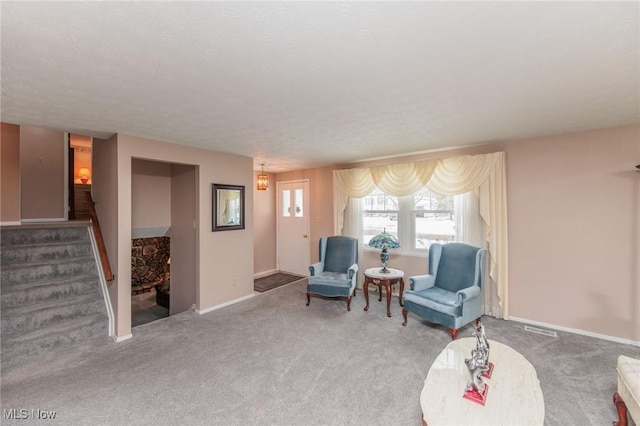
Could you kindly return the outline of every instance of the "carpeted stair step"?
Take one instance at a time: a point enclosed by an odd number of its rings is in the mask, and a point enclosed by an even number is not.
[[[54,280],[70,278],[75,276],[88,274],[92,272],[97,273],[96,264],[94,256],[87,256],[85,257],[78,257],[62,260],[53,261],[45,263],[6,265],[2,264],[2,270],[0,273],[0,278],[3,286],[7,285],[9,286],[24,283],[44,282]]]
[[[5,228],[0,229],[0,301],[1,331],[0,354],[3,373],[9,368],[19,368],[39,356],[51,356],[59,350],[70,350],[75,342],[93,339],[108,338],[109,319],[100,283],[97,262],[90,242],[88,225],[82,224],[76,226],[70,225],[37,227]]]
[[[4,309],[12,308],[55,300],[60,301],[67,301],[72,297],[89,294],[93,294],[97,297],[102,297],[100,289],[97,284],[97,275],[93,273],[91,274],[79,275],[72,278],[54,281],[2,286],[1,308]]]
[[[82,225],[82,226],[30,228],[31,227],[19,228],[7,228],[1,230],[0,247],[11,246],[54,243],[66,243],[78,241],[86,241],[88,237],[88,225]]]
[[[65,302],[55,300],[44,303],[13,308],[5,309],[2,310],[2,339],[9,338],[41,328],[50,326],[57,322],[65,320],[105,312],[104,299],[93,294],[75,297]]]
[[[40,263],[65,259],[76,257],[88,257],[93,255],[92,248],[89,241],[75,241],[77,242],[59,243],[33,244],[14,246],[4,246],[0,252],[0,260],[3,266],[22,264]]]
[[[69,346],[76,342],[98,337],[107,338],[108,332],[108,324],[103,315],[96,314],[60,321],[50,327],[39,329],[10,338],[3,337],[1,350],[3,368],[10,364],[22,361],[27,357]]]

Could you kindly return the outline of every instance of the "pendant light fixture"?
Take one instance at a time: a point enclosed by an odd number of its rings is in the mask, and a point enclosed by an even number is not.
[[[260,191],[268,190],[269,186],[269,177],[268,175],[264,173],[264,164],[261,164],[262,168],[262,172],[257,176],[257,190],[262,190]]]

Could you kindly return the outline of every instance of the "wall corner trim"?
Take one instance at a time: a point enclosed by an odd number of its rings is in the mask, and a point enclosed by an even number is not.
[[[121,342],[132,338],[133,336],[131,333],[130,334],[120,337],[113,335],[111,336],[114,341],[117,342]]]
[[[200,315],[219,309],[251,298],[256,294],[252,293],[247,295],[240,298],[236,299],[208,308],[201,310],[196,309],[196,313]]]

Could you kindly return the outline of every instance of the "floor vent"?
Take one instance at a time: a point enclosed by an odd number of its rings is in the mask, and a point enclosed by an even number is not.
[[[547,336],[552,337],[557,337],[557,333],[554,331],[549,330],[535,327],[531,326],[525,325],[523,330],[527,331]]]

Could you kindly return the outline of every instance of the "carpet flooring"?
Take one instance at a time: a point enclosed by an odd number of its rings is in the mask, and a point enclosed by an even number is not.
[[[314,298],[306,308],[306,284],[301,281],[260,294],[238,303],[200,315],[194,312],[186,312],[136,327],[133,331],[133,338],[119,343],[105,342],[84,343],[67,352],[51,354],[23,369],[1,374],[1,410],[27,410],[29,418],[22,420],[2,419],[2,425],[44,424],[33,417],[33,410],[55,411],[55,418],[44,423],[66,425],[178,425],[421,425],[420,393],[430,365],[450,340],[447,328],[429,324],[410,314],[407,327],[402,327],[402,314],[395,297],[392,301],[392,318],[386,318],[386,302],[373,299],[367,312],[363,311],[365,301],[361,292],[352,300],[352,311],[347,313],[345,300]],[[509,345],[526,357],[537,370],[545,401],[545,425],[605,425],[617,418],[611,395],[616,391],[616,359],[619,354],[640,358],[640,348],[560,331],[555,338],[524,331],[522,323],[484,318],[488,338]],[[471,336],[473,325],[460,329],[460,337]]]
[[[300,280],[305,278],[305,277],[298,275],[291,274],[287,273],[278,272],[264,277],[258,278],[254,280],[254,290],[258,292],[264,292],[281,286],[287,284]]]

